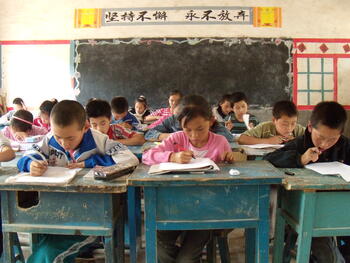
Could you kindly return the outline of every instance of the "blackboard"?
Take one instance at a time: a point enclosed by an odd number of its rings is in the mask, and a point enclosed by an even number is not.
[[[150,105],[155,108],[167,105],[169,91],[177,89],[186,94],[199,94],[205,96],[212,104],[216,104],[218,100],[223,94],[238,91],[242,91],[246,93],[251,104],[261,107],[267,107],[279,100],[291,98],[292,85],[291,74],[291,39],[207,39],[136,39],[84,40],[76,41],[76,87],[80,92],[77,98],[81,103],[85,104],[89,98],[94,97],[109,100],[114,96],[124,96],[128,99],[129,104],[133,104],[134,99],[140,95],[145,95]]]

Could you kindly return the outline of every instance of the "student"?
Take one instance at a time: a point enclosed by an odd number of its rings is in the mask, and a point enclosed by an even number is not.
[[[294,103],[290,101],[280,101],[275,103],[272,111],[273,116],[271,121],[264,122],[251,129],[246,131],[239,137],[238,142],[240,144],[244,144],[248,145],[253,144],[281,144],[289,141],[295,138],[304,134],[305,128],[298,124],[297,125],[297,120],[298,112],[296,107]]]
[[[143,162],[148,165],[157,164],[164,162],[189,163],[192,158],[197,158],[204,157],[209,158],[216,162],[233,162],[233,155],[230,145],[224,137],[210,132],[210,128],[213,117],[209,104],[205,104],[201,106],[187,107],[182,108],[178,115],[178,119],[181,124],[183,131],[176,132],[166,139],[160,145],[150,149],[144,153],[142,158]],[[175,262],[200,262],[200,256],[203,248],[210,237],[210,231],[206,230],[193,230],[189,231],[157,231],[157,243],[158,259],[160,263]],[[179,249],[176,244],[177,239],[183,232],[185,236]]]
[[[23,110],[18,110],[14,113],[10,122],[10,126],[5,127],[2,131],[4,135],[4,136],[13,141],[21,142],[23,141],[28,137],[39,135],[44,135],[48,133],[48,132],[45,128],[36,126],[33,125],[33,116],[31,112],[21,109]]]
[[[171,116],[172,115],[175,108],[178,104],[182,96],[182,94],[179,90],[175,90],[170,92],[168,101],[169,105],[169,108],[162,108],[155,111],[145,118],[145,121],[155,121],[161,118],[163,118],[163,120],[166,118]]]
[[[233,113],[230,122],[226,123],[226,127],[234,134],[240,134],[244,132],[248,129],[246,125],[243,120],[243,116],[246,114],[249,114],[249,127],[251,128],[255,127],[259,123],[257,119],[254,115],[248,113],[248,104],[246,95],[242,92],[236,92],[231,95],[232,96],[233,106]]]
[[[128,102],[125,97],[119,97],[114,97],[111,101],[111,106],[113,117],[112,124],[118,124],[124,127],[125,128],[136,130],[139,124],[140,124],[136,117],[132,114],[128,112]]]
[[[43,127],[49,131],[50,131],[50,114],[53,107],[57,102],[55,104],[53,101],[47,100],[41,104],[39,109],[40,111],[39,117],[35,118],[33,122],[35,126],[42,127]]]
[[[310,163],[317,162],[326,162],[339,161],[350,166],[350,140],[342,135],[347,117],[346,113],[343,107],[336,102],[320,102],[313,110],[306,130],[303,136],[298,137],[294,140],[287,143],[284,147],[266,155],[264,158],[277,167],[290,168],[301,168]],[[339,262],[330,260],[332,258],[337,258],[338,252],[331,246],[332,242],[329,238],[313,238],[311,250],[318,263]]]
[[[97,131],[89,129],[89,124],[86,119],[86,114],[82,105],[75,101],[67,100],[63,100],[54,106],[50,116],[51,128],[51,133],[47,135],[34,151],[28,153],[19,160],[17,165],[19,170],[23,172],[29,172],[33,176],[41,176],[46,170],[48,165],[72,168],[92,168],[97,165],[104,166],[108,166],[120,163],[125,162],[137,165],[139,160],[123,145],[115,141],[109,140],[107,136]],[[32,255],[28,258],[27,263],[52,263],[56,256],[66,250],[75,243],[86,239],[86,237],[65,235],[43,235]],[[74,263],[75,254],[65,259],[64,263]]]
[[[0,121],[0,125],[9,125],[9,123],[14,113],[18,110],[22,109],[26,110],[26,107],[24,102],[23,99],[19,98],[15,98],[13,101],[13,110],[12,110],[8,112],[2,116],[1,115]]]
[[[223,95],[219,102],[217,106],[213,107],[213,115],[218,122],[224,124],[228,121],[230,117],[230,113],[232,113],[233,109],[233,104],[234,106],[232,99],[232,95],[228,94],[224,94],[226,95]]]
[[[162,123],[146,132],[145,139],[151,141],[161,141],[165,139],[171,135],[171,133],[182,130],[180,123],[177,118],[178,118],[176,111],[187,106],[205,106],[209,104],[202,96],[196,95],[190,95],[182,98],[180,104],[175,109],[175,114],[165,119]],[[233,142],[234,140],[232,135],[223,125],[216,121],[213,116],[211,124],[210,131],[217,134],[223,135],[229,142]]]
[[[136,132],[126,128],[118,124],[110,124],[111,120],[111,107],[107,101],[97,99],[90,102],[86,105],[86,110],[88,118],[92,128],[99,131],[104,134],[108,135],[109,139],[117,141],[126,145],[141,145],[145,142],[143,134],[136,133]]]
[[[139,120],[139,122],[143,124],[146,116],[150,115],[150,111],[148,108],[147,102],[146,98],[142,95],[135,100],[135,103],[134,108],[131,109],[130,112],[131,113]]]

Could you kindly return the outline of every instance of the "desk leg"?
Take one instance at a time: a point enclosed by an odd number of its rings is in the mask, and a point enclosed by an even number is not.
[[[276,215],[276,221],[275,234],[274,245],[273,263],[278,263],[282,262],[283,252],[284,245],[285,227],[285,221],[281,214],[281,209],[279,208],[277,208]]]
[[[138,187],[128,187],[127,197],[128,223],[129,239],[130,261],[132,263],[136,263],[137,261],[138,235],[139,237],[138,232],[140,232],[139,228],[141,228],[141,217],[140,212],[141,214],[140,205],[140,188]]]
[[[2,259],[4,263],[14,263],[16,262],[14,256],[13,249],[15,244],[14,235],[17,235],[14,233],[4,232],[3,235],[3,252]]]
[[[297,263],[308,263],[309,261],[311,245],[312,237],[312,228],[314,219],[315,209],[315,202],[316,196],[315,192],[303,192],[301,200],[300,218],[299,223],[300,221],[300,226],[298,234],[297,244]]]
[[[156,189],[153,187],[145,187],[144,189],[145,211],[145,227],[146,249],[146,263],[153,263],[157,262],[157,249],[156,230],[157,232],[156,223]]]
[[[245,231],[245,262],[248,263],[252,263],[256,262],[256,257],[257,259],[256,253],[257,243],[256,232],[257,232],[255,228],[246,228]]]

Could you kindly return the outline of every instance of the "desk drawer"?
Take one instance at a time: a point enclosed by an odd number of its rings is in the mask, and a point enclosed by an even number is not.
[[[240,219],[255,219],[259,217],[259,186],[255,185],[250,186],[242,185],[236,186],[207,186],[203,187],[199,186],[193,187],[160,187],[156,188],[156,201],[157,221],[163,221],[190,220],[194,221],[199,220],[228,220],[233,218]]]

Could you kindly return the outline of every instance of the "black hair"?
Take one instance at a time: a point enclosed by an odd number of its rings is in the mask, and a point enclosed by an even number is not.
[[[54,105],[58,103],[58,100],[55,98],[53,98],[50,100],[53,104],[54,102]]]
[[[10,124],[11,128],[15,130],[16,131],[22,132],[26,132],[32,129],[33,117],[32,113],[26,110],[20,109],[22,110],[17,110],[13,115],[13,117],[17,117],[24,120],[30,122],[28,123],[18,119],[14,118],[11,119]]]
[[[44,103],[43,101],[39,108],[40,112],[48,115],[49,117],[54,106],[58,102],[54,103],[54,102],[49,100],[45,100]]]
[[[109,120],[111,117],[111,107],[107,101],[103,100],[96,99],[91,101],[86,105],[86,111],[88,118],[107,117]]]
[[[145,96],[141,95],[135,100],[135,104],[138,103],[142,103],[145,107],[146,109],[148,105],[147,106],[147,101]]]
[[[22,98],[17,97],[17,99],[16,97],[13,101],[13,104],[20,105],[23,107],[25,106],[25,104]]]
[[[283,116],[285,115],[289,117],[293,117],[298,116],[298,111],[296,106],[292,101],[284,100],[283,101],[279,101],[275,103],[272,110],[272,114],[275,119],[279,119]]]
[[[183,95],[181,91],[177,90],[172,90],[169,95],[169,97],[175,95],[179,95],[180,97],[180,99]]]
[[[318,125],[324,125],[332,129],[336,129],[341,131],[342,133],[344,129],[344,128],[347,118],[346,112],[342,105],[336,102],[332,101],[324,101],[326,102],[321,102],[317,104],[313,110],[310,118],[310,122],[312,127],[317,128]]]
[[[112,111],[118,114],[121,114],[127,111],[128,111],[128,102],[126,98],[125,97],[117,96],[119,97],[114,97],[111,101],[111,105]]]
[[[86,113],[83,107],[79,102],[72,100],[63,100],[59,102],[53,107],[50,117],[51,121],[51,124],[55,124],[61,127],[66,127],[73,124],[75,122],[78,124],[80,129],[84,129],[83,128],[86,122]]]
[[[195,118],[200,116],[209,121],[212,117],[212,112],[209,104],[205,98],[199,95],[189,95],[184,97],[183,97],[179,105],[180,106],[179,111],[177,118],[180,122],[184,119],[184,125],[185,125],[191,120]]]
[[[230,94],[224,94],[219,101],[218,105],[219,107],[221,103],[222,104],[226,101],[228,101],[230,104],[232,108],[234,104],[233,100],[233,96]]]
[[[248,105],[248,100],[246,96],[243,92],[235,92],[231,94],[232,104],[233,102],[233,104],[241,101],[245,101]]]

